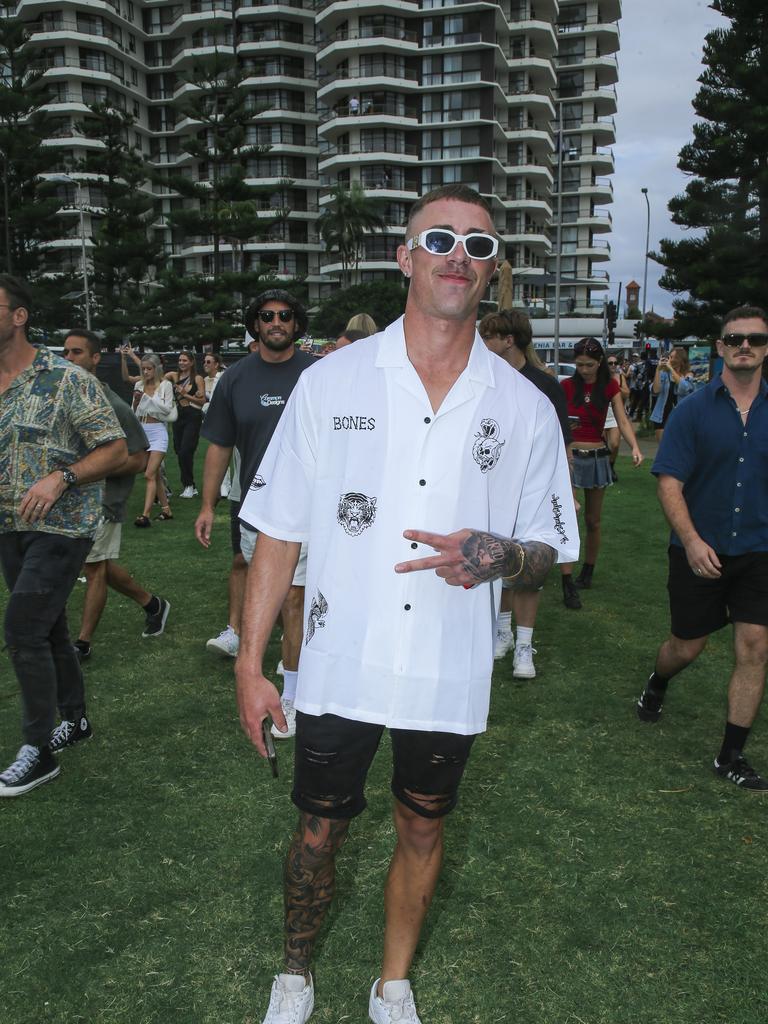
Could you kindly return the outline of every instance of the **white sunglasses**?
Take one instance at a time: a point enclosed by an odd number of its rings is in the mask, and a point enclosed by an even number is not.
[[[464,235],[456,233],[448,229],[434,228],[422,232],[406,241],[406,246],[410,251],[419,246],[434,255],[448,255],[452,253],[458,244],[462,244],[467,255],[472,259],[483,260],[492,259],[498,253],[499,240],[490,234],[479,232],[474,232]]]

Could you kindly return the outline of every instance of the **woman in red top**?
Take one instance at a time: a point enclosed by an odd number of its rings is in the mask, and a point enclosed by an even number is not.
[[[612,484],[610,452],[603,439],[608,408],[612,408],[620,433],[631,449],[634,466],[639,466],[643,460],[633,429],[626,415],[619,384],[609,371],[602,345],[595,338],[583,338],[574,345],[575,373],[561,383],[566,395],[569,416],[575,424],[572,429],[573,441],[571,445],[574,488],[584,489],[584,513],[586,529],[585,560],[576,581],[572,579],[573,564],[561,565],[564,604],[570,609],[582,607],[578,589],[587,589],[591,586],[592,576],[600,545],[601,515],[605,488]]]

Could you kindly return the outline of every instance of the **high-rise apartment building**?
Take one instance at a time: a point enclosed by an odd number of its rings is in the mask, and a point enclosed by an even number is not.
[[[61,151],[60,169],[78,179],[86,209],[86,230],[98,216],[99,184],[69,169],[95,141],[77,134],[89,104],[104,99],[135,116],[134,140],[159,171],[174,168],[204,182],[207,170],[186,154],[182,139],[191,126],[181,119],[172,102],[187,88],[184,75],[196,58],[217,52],[238,56],[255,111],[248,141],[271,147],[248,158],[247,179],[273,187],[264,207],[289,208],[289,215],[266,240],[245,245],[244,261],[287,277],[306,277],[313,300],[331,292],[341,270],[337,255],[323,251],[315,225],[332,186],[357,182],[380,203],[387,227],[368,236],[358,270],[362,282],[399,278],[393,259],[411,205],[420,194],[440,184],[464,181],[488,197],[513,272],[515,304],[552,309],[556,251],[560,240],[561,310],[585,313],[600,303],[608,278],[601,264],[609,258],[611,183],[620,0],[255,0],[23,0],[15,10],[29,24],[52,91],[49,109],[57,124],[50,143]],[[184,272],[211,270],[211,239],[174,236],[165,217],[185,201],[162,181],[151,186],[159,200],[154,228],[170,256]],[[62,237],[51,249],[61,265],[78,265],[79,227],[71,210],[62,214]],[[74,200],[74,186],[62,184],[63,198]],[[223,261],[234,258],[225,244]]]

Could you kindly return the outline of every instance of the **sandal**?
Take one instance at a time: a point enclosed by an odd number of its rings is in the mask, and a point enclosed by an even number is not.
[[[170,506],[166,505],[167,506],[163,506],[161,512],[154,519],[162,521],[168,520],[172,520],[174,517],[171,511]]]
[[[134,521],[134,526],[141,528],[146,528],[151,526],[151,522],[148,516],[142,515],[138,515]]]

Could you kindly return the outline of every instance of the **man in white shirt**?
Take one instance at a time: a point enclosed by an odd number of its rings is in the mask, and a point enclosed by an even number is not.
[[[263,757],[262,723],[269,714],[282,726],[279,694],[262,673],[261,660],[303,540],[309,540],[304,635],[296,702],[298,711],[293,798],[301,818],[288,854],[285,875],[285,966],[274,983],[264,1024],[306,1023],[315,1002],[309,964],[315,938],[332,899],[335,856],[346,836],[350,820],[365,808],[364,780],[385,726],[392,731],[395,847],[386,885],[383,968],[370,993],[369,1016],[377,1024],[419,1021],[407,975],[440,872],[444,815],[452,810],[473,740],[486,726],[493,661],[494,627],[501,577],[518,586],[537,587],[555,561],[569,561],[579,549],[567,461],[557,417],[549,400],[505,362],[486,350],[474,327],[478,305],[495,270],[498,239],[484,199],[466,186],[446,186],[415,203],[398,257],[399,268],[411,280],[405,316],[385,330],[322,361],[301,375],[240,513],[260,532],[247,586],[242,645],[236,670],[241,723]]]

